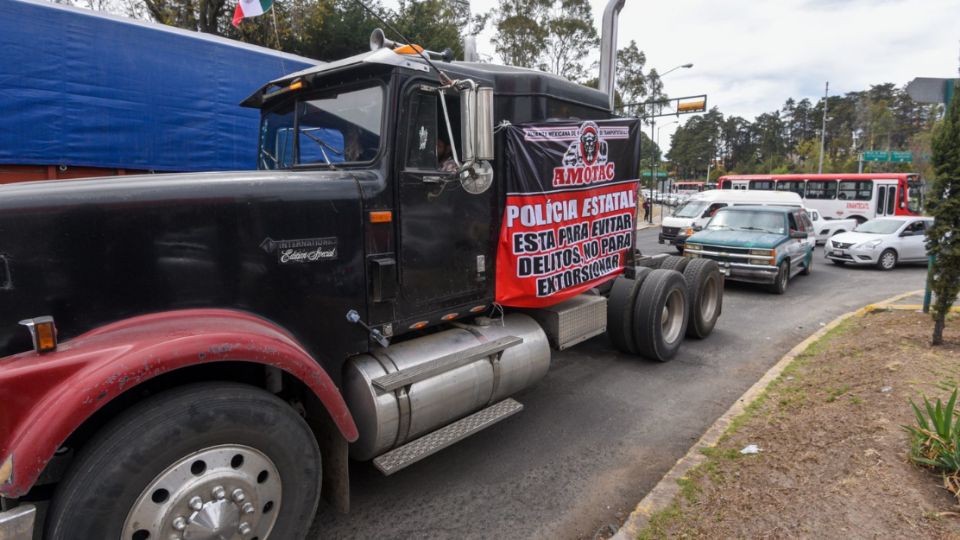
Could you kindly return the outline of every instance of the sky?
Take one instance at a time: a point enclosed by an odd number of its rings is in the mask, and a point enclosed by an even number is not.
[[[779,109],[787,98],[818,100],[824,94],[824,83],[829,81],[831,95],[867,89],[872,84],[891,82],[901,87],[915,77],[957,77],[960,64],[960,0],[685,0],[651,1],[627,0],[619,20],[618,43],[621,48],[634,39],[647,56],[647,69],[655,67],[661,74],[680,64],[693,63],[693,68],[675,70],[663,79],[666,94],[677,97],[707,93],[709,107],[717,106],[725,116],[736,115],[752,120],[758,114]],[[478,51],[499,60],[491,43],[492,24],[478,38]],[[486,12],[498,5],[498,0],[470,0],[473,13]],[[597,28],[607,1],[591,0]],[[665,149],[676,124],[663,126],[658,138]]]

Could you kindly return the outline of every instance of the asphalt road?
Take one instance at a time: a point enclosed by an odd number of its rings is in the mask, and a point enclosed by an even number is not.
[[[704,341],[687,340],[677,357],[669,363],[655,363],[615,352],[604,335],[568,351],[554,354],[551,370],[543,381],[516,398],[525,405],[524,411],[390,477],[383,477],[368,463],[352,464],[352,512],[346,516],[322,509],[310,538],[590,538],[598,528],[618,522],[726,409],[792,346],[838,315],[898,293],[923,288],[925,269],[921,266],[901,267],[886,273],[870,268],[838,267],[823,259],[819,247],[812,275],[795,277],[782,297],[754,286],[727,282],[722,315],[712,335]],[[675,251],[656,243],[657,228],[640,231],[637,244],[645,254]]]

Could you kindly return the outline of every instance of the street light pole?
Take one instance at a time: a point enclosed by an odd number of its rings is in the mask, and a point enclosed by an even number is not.
[[[821,141],[819,157],[818,174],[822,174],[825,142],[825,129],[827,114],[829,83],[827,80],[825,88],[825,92],[821,134]]]
[[[652,114],[651,119],[651,185],[654,186],[658,184],[658,179],[655,174],[655,163],[657,160],[656,152],[659,145],[654,142],[654,129],[656,125],[656,115]],[[693,67],[693,63],[688,63],[676,66],[658,76],[661,79],[670,73],[679,69],[689,69]],[[653,205],[651,200],[651,211],[648,217],[648,223],[653,223]],[[661,188],[661,200],[660,204],[661,210],[661,222],[662,224],[663,204],[663,192]],[[652,187],[650,192],[652,196]]]
[[[653,154],[654,158],[652,168],[652,177],[654,181],[659,183],[658,168],[659,170],[659,158],[657,155],[657,151],[659,151],[659,138],[660,130],[668,125],[675,124],[680,121],[673,121],[662,125],[656,129],[656,140],[651,142],[655,142]],[[661,224],[663,216],[662,191],[661,191]],[[649,217],[649,222],[652,223],[652,211]]]

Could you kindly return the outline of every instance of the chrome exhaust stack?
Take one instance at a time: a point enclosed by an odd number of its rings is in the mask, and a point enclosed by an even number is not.
[[[617,56],[617,40],[618,20],[620,12],[624,6],[625,0],[609,0],[603,15],[601,32],[599,90],[608,94],[609,104],[609,110],[613,113],[615,106],[615,79]]]

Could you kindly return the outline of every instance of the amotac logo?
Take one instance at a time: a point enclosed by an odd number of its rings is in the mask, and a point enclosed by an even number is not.
[[[569,145],[563,157],[563,166],[554,168],[552,185],[556,187],[586,185],[613,180],[615,175],[615,162],[608,162],[608,145],[596,123],[591,121],[586,121],[576,130],[576,137]]]

